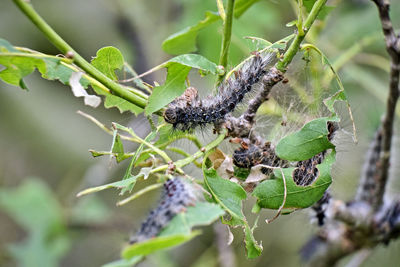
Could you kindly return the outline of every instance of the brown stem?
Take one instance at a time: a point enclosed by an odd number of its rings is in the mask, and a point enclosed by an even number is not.
[[[386,184],[389,176],[390,158],[394,122],[396,105],[399,97],[399,86],[400,64],[400,37],[395,34],[391,21],[389,13],[390,5],[388,0],[373,0],[378,9],[384,35],[386,45],[386,49],[390,56],[391,64],[389,88],[389,94],[387,99],[386,112],[383,119],[382,126],[382,150],[379,162],[379,166],[381,171],[379,176],[377,178],[376,200],[373,206],[376,211],[382,204]]]

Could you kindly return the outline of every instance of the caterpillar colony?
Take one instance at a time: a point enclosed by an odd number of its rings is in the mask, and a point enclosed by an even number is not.
[[[275,83],[282,80],[284,76],[279,76],[278,80],[264,81],[269,74],[273,74],[271,63],[276,57],[276,53],[266,52],[256,53],[237,70],[224,82],[219,86],[217,95],[201,99],[198,95],[197,89],[189,86],[183,95],[177,98],[168,105],[163,114],[165,121],[172,125],[174,129],[185,131],[192,131],[198,127],[202,128],[210,124],[217,128],[226,123],[227,118],[245,98],[249,93],[255,93],[258,82],[269,86],[268,92],[261,92],[266,87],[258,86],[260,92],[267,95],[262,97],[261,101],[267,100],[269,91]],[[165,182],[161,198],[157,207],[151,211],[136,234],[129,239],[131,244],[147,240],[158,235],[161,231],[172,219],[178,212],[184,212],[187,206],[194,205],[196,199],[190,186],[180,178],[176,177]],[[275,148],[271,142],[264,142],[262,138],[242,138],[244,135],[236,134],[241,142],[241,146],[235,150],[232,157],[234,166],[248,169],[260,164],[276,167],[288,167],[294,164],[279,158],[275,153]],[[317,165],[321,163],[326,155],[326,150],[309,159],[296,163],[293,177],[297,185],[306,186],[312,183],[318,176]],[[337,127],[336,123],[328,122],[327,126],[329,133],[328,138],[331,142]],[[320,207],[315,207],[318,220],[322,225],[324,217],[324,209]],[[272,172],[271,168],[261,168],[263,174],[269,176]],[[324,197],[321,201],[325,203],[330,198]]]

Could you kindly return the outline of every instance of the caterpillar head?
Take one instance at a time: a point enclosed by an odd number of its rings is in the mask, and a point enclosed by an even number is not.
[[[176,124],[177,122],[177,114],[175,110],[176,109],[171,108],[167,108],[164,112],[163,116],[165,121],[168,123],[172,124]]]

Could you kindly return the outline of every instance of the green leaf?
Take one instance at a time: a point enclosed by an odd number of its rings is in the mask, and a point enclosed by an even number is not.
[[[204,74],[210,73],[214,74],[218,74],[220,71],[215,63],[212,62],[200,55],[192,54],[186,54],[175,57],[164,63],[154,68],[154,70],[159,69],[164,67],[167,68],[167,75],[166,82],[162,86],[158,86],[153,89],[153,92],[149,98],[146,108],[146,115],[149,115],[157,111],[167,105],[177,97],[183,94],[186,89],[185,81],[192,67],[200,70]]]
[[[104,47],[97,51],[96,56],[91,62],[91,64],[112,80],[116,81],[118,79],[115,73],[115,70],[120,69],[124,66],[124,59],[121,52],[117,48],[110,46]],[[106,92],[97,86],[95,85],[91,85],[97,94],[105,96],[104,106],[107,108],[117,107],[121,113],[129,111],[137,115],[144,111],[143,109],[133,104],[128,101],[110,93]],[[128,86],[126,90],[129,90]]]
[[[206,11],[204,19],[200,21],[196,24],[188,27],[170,36],[164,41],[162,45],[162,49],[166,52],[170,54],[175,55],[193,52],[197,50],[196,43],[197,36],[199,31],[204,28],[221,19],[219,15],[214,12]]]
[[[164,67],[168,68],[175,65],[174,63],[178,63],[178,64],[186,66],[200,70],[202,74],[206,74],[210,73],[215,75],[218,74],[222,74],[221,71],[215,63],[200,55],[196,54],[183,54],[185,55],[180,55],[173,58],[167,61],[166,63],[162,64],[162,67]]]
[[[24,77],[30,74],[37,68],[44,78],[50,80],[59,80],[64,84],[68,85],[72,74],[80,70],[66,59],[52,56],[36,52],[20,52],[12,47],[7,41],[0,39],[0,64],[6,68],[0,72],[0,79],[10,84],[26,89],[28,89],[23,80]],[[92,62],[98,69],[112,79],[116,80],[115,69],[121,69],[123,62],[122,54],[115,47],[107,47],[99,50],[96,57]],[[121,113],[125,111],[129,111],[137,115],[144,110],[123,99],[108,92],[107,89],[99,87],[99,82],[91,84],[95,92],[99,95],[105,95],[105,100],[104,105],[106,108],[117,107]],[[78,82],[86,89],[90,82],[85,78],[82,77]],[[129,91],[129,86],[125,88]]]
[[[109,93],[101,93],[93,87],[96,92],[97,93],[103,95],[106,97],[104,103],[105,108],[109,109],[114,107],[118,108],[121,113],[126,112],[124,111],[129,111],[136,115],[137,115],[143,112],[143,109],[115,95],[113,95]]]
[[[220,206],[212,203],[204,202],[197,202],[195,206],[191,207],[188,207],[186,212],[180,213],[174,217],[165,229],[161,232],[159,236],[165,236],[179,234],[184,234],[188,235],[193,227],[198,226],[203,226],[208,225],[212,223],[225,213]]]
[[[46,71],[42,73],[42,77],[48,80],[58,80],[64,84],[69,86],[69,83],[71,76],[75,71],[72,69],[63,64],[61,60],[60,59],[52,58],[43,58],[44,63],[45,61],[46,67]],[[87,88],[90,83],[86,78],[82,77],[79,82],[84,88]]]
[[[285,137],[280,140],[276,148],[276,153],[281,159],[285,159],[291,161],[300,161],[308,159],[319,153],[335,146],[329,141],[327,137],[329,133],[327,127],[327,122],[333,120],[337,121],[339,119],[335,119],[326,117],[322,117],[311,121],[304,125],[300,130]]]
[[[97,51],[96,56],[90,63],[108,77],[115,81],[118,79],[115,73],[116,68],[117,69],[122,69],[122,68],[124,64],[124,60],[122,54],[117,48],[111,46],[105,47],[104,47]]]
[[[245,237],[244,242],[245,240],[245,244],[247,255],[248,258],[251,259],[255,258],[261,255],[263,249],[261,245],[258,245],[257,241],[255,239],[253,234],[253,230],[246,224],[244,227],[244,231]]]
[[[212,195],[214,200],[226,210],[233,218],[241,220],[245,220],[242,210],[242,202],[247,196],[245,190],[239,185],[235,183],[225,179],[223,179],[217,174],[216,170],[212,169],[203,168],[204,178],[205,184],[208,190]]]
[[[247,257],[252,258],[258,257],[262,251],[262,246],[258,245],[242,211],[242,202],[247,196],[243,188],[239,185],[230,181],[220,178],[215,169],[207,169],[204,162],[203,167],[204,180],[206,188],[211,194],[214,201],[232,216],[230,220],[223,220],[223,223],[233,226],[241,226],[245,233],[245,238],[244,240],[246,245]]]
[[[299,186],[295,184],[292,175],[294,168],[284,168],[283,171],[285,177],[287,188],[287,195],[284,208],[307,208],[319,200],[332,182],[331,173],[331,169],[332,165],[335,161],[335,153],[334,151],[327,155],[322,164],[317,165],[319,172],[319,174],[315,181],[309,186]],[[262,208],[277,209],[282,205],[284,196],[284,186],[282,174],[278,168],[274,172],[275,179],[267,180],[258,185],[253,192],[253,196],[257,197],[257,205]]]
[[[114,130],[113,136],[113,140],[111,148],[111,152],[115,154],[117,156],[115,156],[117,163],[118,163],[126,159],[126,155],[124,153],[123,145],[119,134],[118,134],[117,130]]]
[[[169,65],[166,82],[162,86],[158,86],[153,89],[153,92],[148,99],[148,103],[145,110],[146,115],[149,115],[157,111],[172,101],[179,96],[184,92],[186,88],[185,83],[186,78],[191,68],[187,66],[179,64],[175,64],[170,66]]]
[[[12,85],[21,87],[23,89],[28,89],[22,79],[30,74],[37,68],[39,69],[41,73],[46,73],[46,68],[45,63],[40,59],[31,57],[15,56],[2,55],[0,52],[0,65],[2,65],[6,68],[0,71],[0,77],[3,81]]]
[[[245,168],[240,168],[236,166],[234,166],[234,176],[244,181],[249,176],[250,172],[250,170]]]
[[[254,4],[261,0],[238,0],[235,2],[234,13],[235,18],[238,18],[243,15],[244,12],[248,9]]]
[[[172,235],[154,238],[147,241],[138,243],[131,245],[124,249],[122,253],[122,258],[129,259],[133,257],[141,255],[144,256],[152,253],[156,251],[177,246],[192,239],[196,236],[200,234],[200,231],[193,231],[191,234],[187,235],[182,234]]]
[[[80,191],[77,195],[77,197],[83,196],[84,195],[101,191],[106,189],[113,188],[118,188],[118,189],[126,187],[136,182],[136,180],[139,176],[140,175],[136,176],[135,176],[128,179],[115,182],[99,186],[95,187],[93,187]],[[140,174],[141,177],[144,174]]]
[[[134,256],[128,260],[126,259],[122,259],[108,263],[104,265],[101,266],[103,267],[131,267],[135,265],[141,261],[142,261],[144,257],[142,256]]]
[[[192,228],[196,226],[202,226],[211,224],[217,219],[225,213],[218,205],[205,202],[197,202],[195,206],[188,207],[186,211],[178,214],[172,219],[164,230],[160,233],[158,237],[142,242],[134,244],[128,247],[122,252],[122,256],[126,259],[139,255],[146,255],[157,251],[179,245],[190,240],[199,234],[199,231],[191,231]]]

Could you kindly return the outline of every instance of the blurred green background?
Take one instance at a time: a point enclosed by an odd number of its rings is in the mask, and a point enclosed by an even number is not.
[[[115,109],[107,110],[102,107],[95,109],[83,105],[82,99],[74,98],[69,87],[42,79],[37,72],[25,79],[31,91],[27,92],[0,82],[0,266],[98,266],[119,258],[120,250],[158,198],[156,191],[122,207],[116,207],[115,203],[121,198],[116,191],[110,190],[76,199],[76,193],[85,188],[121,179],[127,164],[116,165],[107,158],[92,158],[87,149],[109,150],[112,138],[75,112],[81,110],[92,115],[108,125],[113,121],[126,125],[135,125],[135,129],[142,137],[149,129],[144,117],[135,118],[130,114],[121,114]],[[337,65],[352,105],[360,143],[354,145],[348,135],[338,141],[338,160],[334,168],[333,196],[346,200],[354,195],[366,149],[383,113],[388,83],[389,62],[385,50],[377,13],[371,1],[354,0],[350,1],[327,1],[337,7],[324,23],[317,23],[307,40],[316,44]],[[206,10],[216,11],[215,0],[117,0],[94,0],[78,1],[43,0],[32,1],[36,9],[58,33],[88,60],[102,47],[111,45],[120,49],[139,74],[171,57],[161,50],[161,42],[171,34],[202,19]],[[240,231],[233,231],[237,236],[233,243],[237,266],[301,266],[298,251],[315,230],[315,226],[309,224],[309,211],[301,211],[289,216],[283,216],[269,226],[260,222],[255,234],[257,240],[261,240],[264,248],[262,256],[254,260],[246,260]],[[289,35],[293,30],[284,25],[295,19],[294,5],[289,1],[272,1],[262,0],[253,5],[241,18],[234,21],[230,61],[230,66],[234,66],[246,57],[253,49],[243,36],[256,36],[275,41]],[[139,266],[219,266],[212,227],[204,229],[205,234],[178,248],[151,256]],[[13,4],[11,0],[1,0],[0,5],[0,36],[14,44],[50,54],[59,53]],[[201,32],[198,39],[198,52],[217,63],[221,38],[221,26],[219,21]],[[400,266],[400,241],[395,241],[388,246],[376,248],[363,266]],[[393,198],[400,195],[400,155],[399,124],[397,121],[394,139],[395,154],[391,172],[392,180],[388,190]],[[400,0],[392,1],[392,17],[395,27],[400,25]],[[193,79],[199,88],[211,87],[213,77],[199,79],[196,75]],[[166,73],[158,72],[144,78],[149,82],[163,82]],[[251,202],[246,205],[246,212],[250,214]],[[138,184],[136,191],[146,184]],[[350,121],[344,127],[350,129]],[[264,211],[263,216],[273,214]],[[348,258],[341,262],[344,267]]]

